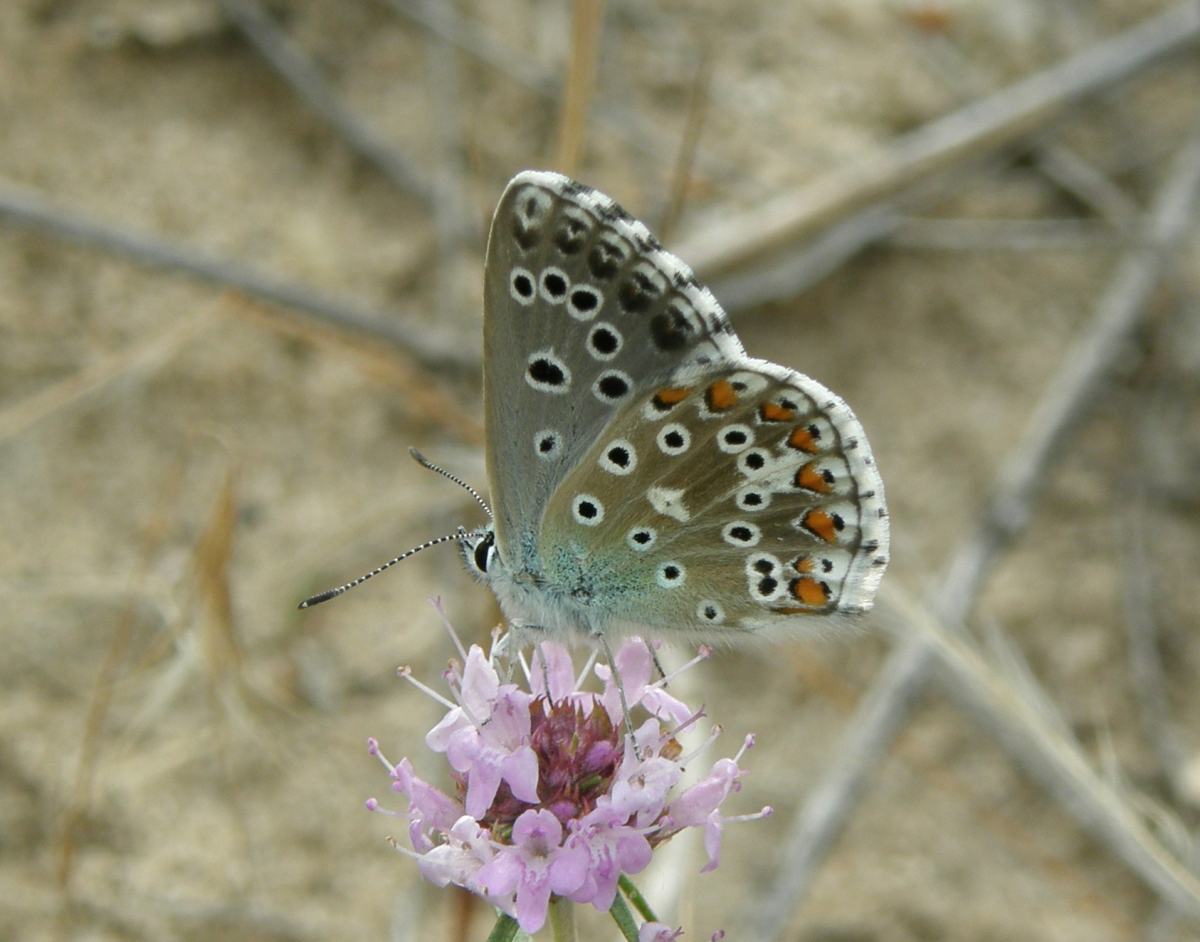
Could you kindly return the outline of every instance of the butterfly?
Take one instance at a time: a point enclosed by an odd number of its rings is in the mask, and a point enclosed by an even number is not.
[[[712,641],[793,635],[870,608],[888,561],[889,526],[883,486],[862,427],[843,400],[810,377],[746,354],[721,306],[689,269],[611,198],[557,173],[525,171],[510,180],[493,217],[485,260],[483,368],[487,474],[494,506],[492,522],[457,536],[468,569],[492,589],[511,624],[560,636],[602,638],[627,634]]]

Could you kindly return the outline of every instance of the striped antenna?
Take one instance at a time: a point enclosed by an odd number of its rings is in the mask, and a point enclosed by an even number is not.
[[[347,583],[335,588],[324,591],[306,599],[299,604],[298,609],[306,609],[330,600],[354,588],[400,562],[425,549],[453,540],[462,540],[466,535],[466,530],[460,526],[454,533],[444,535],[421,544],[392,559],[369,572]]]
[[[486,513],[490,520],[494,517],[489,506],[476,490],[464,481],[441,467],[434,464],[424,457],[417,449],[410,447],[409,451],[410,455],[419,465],[440,475],[455,483],[467,491],[476,501]]]

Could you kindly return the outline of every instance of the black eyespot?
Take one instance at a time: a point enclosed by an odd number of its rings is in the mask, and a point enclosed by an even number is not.
[[[670,448],[677,449],[683,446],[684,440],[682,434],[677,431],[669,431],[664,437],[664,441]]]
[[[663,352],[674,352],[686,346],[694,329],[682,311],[672,305],[668,310],[655,316],[651,321],[650,326],[651,337],[656,347]]]
[[[765,596],[772,594],[778,586],[778,581],[770,576],[767,576],[758,582],[758,588],[760,593]]]
[[[836,530],[841,531],[845,529],[845,521],[838,513],[831,514],[834,527]]]
[[[611,400],[619,399],[629,392],[629,383],[620,375],[613,373],[609,373],[602,376],[597,382],[597,389],[604,398]]]
[[[587,519],[592,519],[597,516],[598,510],[595,504],[586,500],[578,502],[577,508],[579,515]]]
[[[572,293],[570,298],[572,306],[579,311],[585,313],[595,310],[599,302],[599,298],[593,291],[581,288],[577,288]]]
[[[758,572],[764,574],[768,574],[774,571],[774,565],[770,560],[764,559],[760,559],[753,564],[753,568]]]
[[[610,279],[618,272],[626,256],[623,248],[618,244],[601,239],[593,246],[588,255],[588,266],[593,276],[599,279]]]
[[[746,434],[739,430],[734,430],[726,433],[723,440],[730,445],[738,445],[746,443],[747,438]]]
[[[651,541],[652,536],[648,531],[642,530],[634,533],[632,538],[637,544],[644,545]]]
[[[492,549],[494,545],[494,532],[488,532],[484,538],[475,546],[474,553],[474,562],[477,568],[481,572],[487,572],[490,561]]]
[[[748,527],[742,526],[735,526],[729,530],[729,535],[739,541],[746,542],[752,539],[752,532]],[[769,564],[766,571],[770,571]]]
[[[711,605],[706,605],[703,610],[704,617],[709,620],[714,620],[717,616],[717,609]]]
[[[735,381],[730,384],[734,390],[739,393],[744,392],[748,389],[747,384],[741,381]]]
[[[529,377],[535,381],[549,386],[562,386],[565,381],[565,375],[563,369],[557,364],[545,358],[540,358],[535,360],[529,365],[528,372]]]
[[[567,287],[567,283],[565,279],[559,272],[551,270],[544,273],[541,280],[543,289],[551,298],[560,299],[566,294]]]
[[[754,452],[747,455],[745,459],[746,466],[754,470],[760,470],[765,464],[765,457],[760,453]]]
[[[613,464],[619,467],[624,468],[628,466],[630,458],[628,450],[622,447],[617,446],[610,449],[607,453],[608,460]]]
[[[747,506],[757,506],[761,505],[763,500],[762,495],[756,492],[748,492],[743,496],[742,503]]]
[[[619,347],[619,339],[615,333],[606,327],[596,327],[589,336],[589,342],[591,347],[596,353],[607,356],[616,352]]]
[[[538,448],[541,453],[546,454],[550,453],[555,448],[555,440],[552,436],[548,435],[540,439],[538,444]]]
[[[673,581],[679,577],[680,571],[676,566],[667,564],[662,571],[664,578],[670,581]]]
[[[833,562],[827,558],[822,558],[821,563],[822,571],[827,572],[831,572],[833,569]]]
[[[618,299],[623,310],[629,313],[641,313],[647,309],[660,292],[659,287],[644,273],[640,271],[633,271],[628,278],[621,283],[618,289]]]
[[[522,297],[527,299],[532,297],[534,292],[534,286],[530,277],[523,273],[519,273],[512,278],[512,285],[515,291]]]

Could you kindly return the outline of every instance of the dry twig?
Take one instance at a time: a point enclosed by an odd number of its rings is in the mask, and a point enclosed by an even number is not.
[[[864,211],[908,187],[950,167],[992,153],[1042,127],[1082,99],[1124,80],[1169,55],[1191,47],[1200,39],[1200,4],[1189,0],[1115,37],[899,137],[885,148],[834,171],[759,208],[734,216],[725,216],[713,228],[698,233],[677,252],[710,280],[744,266],[756,266],[853,214]]]
[[[400,314],[385,318],[356,303],[326,296],[306,287],[207,252],[153,235],[101,222],[70,208],[55,206],[37,194],[0,182],[0,219],[124,257],[154,267],[184,272],[206,282],[236,289],[252,297],[297,312],[301,312],[326,325],[387,342],[430,370],[444,370],[460,373],[479,370],[478,352],[453,338],[440,335],[426,327],[410,327],[400,322]]]

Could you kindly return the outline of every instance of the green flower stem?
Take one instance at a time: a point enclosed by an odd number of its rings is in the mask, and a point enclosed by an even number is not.
[[[627,876],[623,875],[619,878],[618,885],[620,889],[638,911],[645,921],[651,922],[658,921],[653,910],[638,889]]]
[[[627,942],[638,942],[638,927],[630,909],[622,897],[617,895],[609,912],[611,916]]]
[[[519,927],[516,920],[506,914],[501,914],[487,939],[487,942],[512,942],[516,936]]]
[[[554,942],[576,942],[577,937],[576,933],[575,914],[574,904],[571,900],[557,896],[552,896],[549,905],[549,921]]]

